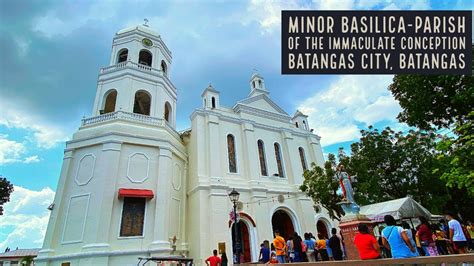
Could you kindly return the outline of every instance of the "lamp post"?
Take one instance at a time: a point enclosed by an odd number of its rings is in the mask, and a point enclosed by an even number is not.
[[[235,255],[236,253],[236,263],[240,265],[240,243],[237,230],[237,216],[236,209],[237,205],[236,205],[239,199],[240,193],[238,193],[234,188],[229,194],[230,199],[233,204],[234,220],[234,235],[233,250]]]

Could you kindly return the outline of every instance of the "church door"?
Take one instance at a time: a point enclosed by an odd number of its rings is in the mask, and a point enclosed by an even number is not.
[[[237,227],[238,237],[241,248],[241,253],[240,262],[242,263],[247,262],[251,262],[251,247],[249,229],[245,222],[239,221],[239,223],[237,223]],[[234,243],[235,240],[234,233],[235,227],[235,223],[232,227],[232,235],[233,233],[232,239]]]
[[[319,233],[326,239],[330,238],[329,237],[329,236],[326,224],[322,221],[320,219],[317,223],[317,231],[319,235]]]
[[[293,236],[294,232],[295,232],[293,223],[290,217],[286,212],[282,210],[278,210],[273,214],[272,219],[272,223],[273,231],[277,230],[279,231],[281,236],[286,240],[291,236]]]

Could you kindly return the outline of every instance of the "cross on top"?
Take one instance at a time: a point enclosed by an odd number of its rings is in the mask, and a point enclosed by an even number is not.
[[[144,18],[144,22],[143,26],[149,27],[148,26],[148,24],[146,24],[150,21],[146,18]]]

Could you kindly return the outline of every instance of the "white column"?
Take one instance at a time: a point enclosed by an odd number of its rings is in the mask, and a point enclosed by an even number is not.
[[[246,123],[242,125],[242,127],[244,134],[244,143],[243,147],[245,155],[245,165],[247,165],[247,169],[246,174],[248,179],[253,180],[257,180],[260,175],[260,168],[259,163],[258,148],[256,140],[254,134],[254,128],[252,124]]]
[[[171,250],[169,239],[170,196],[172,168],[172,151],[167,147],[160,147],[158,163],[158,178],[155,199],[156,203],[154,225],[154,232],[153,241],[150,248],[160,250]]]
[[[63,161],[59,183],[57,189],[53,203],[55,204],[50,216],[45,238],[44,239],[42,250],[39,251],[39,258],[53,255],[54,251],[51,248],[52,242],[56,234],[59,234],[58,230],[61,229],[57,226],[58,218],[58,214],[62,204],[67,204],[66,200],[62,199],[67,182],[73,182],[73,180],[67,180],[68,176],[72,177],[73,175],[68,175],[70,167],[73,156],[73,150],[68,150],[67,147],[64,153]]]
[[[222,177],[223,175],[221,169],[221,165],[222,165],[220,152],[222,140],[220,140],[219,127],[219,118],[213,115],[209,115],[207,123],[208,125],[209,134],[207,151],[209,155],[209,162],[208,160],[209,168],[208,166],[209,171],[209,175],[211,178],[216,177]],[[224,143],[226,143],[225,150],[227,150],[227,138]],[[227,160],[225,157],[224,161],[227,162]],[[199,159],[199,154],[198,157]]]

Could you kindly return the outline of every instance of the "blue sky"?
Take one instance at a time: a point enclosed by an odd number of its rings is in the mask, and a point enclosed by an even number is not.
[[[282,76],[280,68],[280,13],[282,9],[447,9],[473,10],[472,1],[404,1],[382,0],[302,1],[239,1],[224,2],[196,1],[192,2],[174,1],[26,1],[0,0],[0,134],[0,174],[8,178],[16,187],[11,202],[5,205],[6,214],[0,218],[0,251],[7,246],[24,248],[41,246],[49,214],[46,208],[54,196],[62,162],[64,143],[78,127],[82,117],[90,115],[95,94],[98,70],[108,64],[113,35],[122,28],[143,23],[143,19],[147,18],[151,27],[159,33],[173,54],[171,79],[178,89],[177,129],[185,129],[190,125],[189,114],[201,104],[200,93],[210,83],[221,92],[221,104],[230,106],[249,94],[248,80],[255,67],[263,77],[273,99],[291,115],[297,108],[308,114],[310,126],[321,136],[325,153],[336,152],[339,146],[347,147],[359,137],[359,130],[372,124],[378,127],[390,126],[402,130],[407,127],[394,120],[400,108],[387,89],[392,76],[364,76],[322,75]]]

